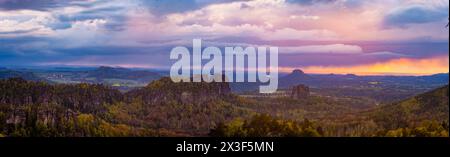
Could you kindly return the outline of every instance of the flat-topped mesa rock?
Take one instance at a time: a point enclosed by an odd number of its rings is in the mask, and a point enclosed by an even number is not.
[[[302,85],[299,85],[292,87],[291,96],[291,98],[296,99],[305,99],[309,97],[310,95],[310,90],[308,86],[304,85],[300,84]]]
[[[302,70],[298,69],[296,69],[292,71],[292,75],[304,75],[305,74]]]
[[[166,77],[152,82],[144,88],[132,91],[127,94],[129,94],[128,98],[137,98],[142,100],[146,104],[158,104],[176,101],[176,102],[184,104],[201,104],[215,100],[221,100],[226,98],[231,95],[231,89],[228,83],[224,82],[214,82],[210,83],[202,82],[183,82],[177,83],[173,82],[170,78]]]
[[[288,88],[298,84],[308,84],[312,81],[315,80],[311,76],[305,73],[301,70],[300,69],[296,69],[292,71],[293,72],[289,74],[280,78],[280,87],[284,88]]]

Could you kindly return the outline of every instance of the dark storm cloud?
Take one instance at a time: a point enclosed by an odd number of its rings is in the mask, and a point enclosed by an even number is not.
[[[389,13],[385,16],[383,24],[385,28],[399,27],[403,28],[407,27],[412,24],[420,24],[439,21],[443,21],[443,20],[448,18],[449,13],[448,11],[449,7],[441,8],[432,8],[420,5],[411,5],[413,6],[402,7],[404,8],[399,8]]]
[[[89,64],[110,65],[122,63],[123,64],[150,64],[148,63],[156,64],[169,65],[171,60],[167,60],[171,47],[145,47],[119,46],[109,46],[105,45],[89,46],[73,48],[64,48],[59,45],[59,41],[50,38],[32,37],[18,37],[16,38],[0,38],[0,66],[21,66],[55,64],[57,65],[72,64],[88,65]]]
[[[4,32],[0,32],[0,35],[17,34],[23,34],[35,31],[37,29],[32,29],[28,30],[24,30],[14,31]]]
[[[154,14],[160,15],[172,13],[176,13],[195,10],[210,5],[215,4],[226,3],[242,1],[251,1],[249,0],[141,0],[141,2],[149,8],[152,12]]]
[[[63,28],[70,28],[70,24],[74,21],[80,21],[96,19],[105,19],[109,22],[105,25],[106,29],[113,31],[120,31],[124,29],[124,22],[126,19],[125,15],[123,14],[123,10],[126,8],[120,7],[103,7],[105,8],[88,9],[84,11],[80,12],[76,14],[66,15],[68,14],[57,15],[57,17],[59,21],[58,26],[62,27]]]
[[[80,1],[87,1],[85,0],[0,0],[0,10],[17,10],[21,9],[40,10],[46,10],[50,8],[59,7],[66,5],[71,2]]]
[[[104,7],[94,8],[94,6],[111,2],[112,1],[104,0],[91,1],[85,0],[0,0],[0,10],[18,10],[25,9],[30,10],[49,11],[54,8],[60,7],[75,6],[83,7],[85,10],[81,12],[74,14],[54,14],[53,16],[59,20],[46,25],[54,30],[63,29],[67,29],[71,27],[71,23],[75,21],[79,21],[95,19],[106,19],[109,21],[105,26],[106,28],[111,30],[118,31],[123,30],[123,22],[125,18],[122,10],[126,9],[126,7],[112,6],[108,6]],[[15,32],[2,32],[2,34],[20,34],[26,32],[20,31]]]

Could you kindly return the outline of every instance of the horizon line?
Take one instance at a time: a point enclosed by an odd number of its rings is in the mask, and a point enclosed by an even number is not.
[[[38,69],[53,68],[94,68],[107,67],[114,68],[135,69],[155,70],[162,71],[168,71],[171,69],[169,68],[163,67],[165,68],[160,67],[142,66],[131,66],[109,65],[104,65],[98,64],[100,65],[41,65],[13,66],[8,66],[6,65],[0,66],[0,69],[4,68],[12,70],[27,69],[31,70],[34,68]],[[394,73],[384,72],[386,73],[381,72],[377,73],[378,72],[370,72],[348,73],[337,73],[329,72],[331,73],[312,72],[308,72],[301,69],[303,68],[295,68],[289,72],[287,71],[279,71],[279,74],[290,74],[294,72],[292,71],[299,70],[303,71],[305,74],[316,75],[346,75],[367,76],[429,76],[441,74],[449,74],[449,72],[429,73]],[[247,73],[248,70],[243,71]]]

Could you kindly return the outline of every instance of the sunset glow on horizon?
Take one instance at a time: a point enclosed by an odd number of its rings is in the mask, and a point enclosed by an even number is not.
[[[296,69],[302,69],[305,73],[316,74],[353,74],[361,76],[378,75],[408,76],[420,76],[436,74],[443,73],[449,73],[449,59],[444,57],[435,57],[437,58],[423,59],[397,59],[385,62],[371,64],[351,66],[335,67],[331,67],[317,66],[294,68],[296,67],[282,67],[280,71],[286,73],[291,72]]]

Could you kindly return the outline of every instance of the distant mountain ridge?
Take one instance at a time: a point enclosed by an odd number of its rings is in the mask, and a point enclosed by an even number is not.
[[[92,77],[97,79],[98,80],[109,79],[113,78],[114,79],[127,79],[140,81],[145,82],[150,82],[154,80],[158,79],[162,77],[160,74],[148,71],[138,70],[132,70],[124,68],[120,68],[120,67],[117,68],[102,66],[94,70],[86,72],[88,73],[87,77]]]
[[[409,85],[428,84],[432,84],[437,86],[441,86],[447,84],[449,80],[449,74],[447,73],[436,74],[427,76],[359,76],[352,74],[341,75],[333,74],[319,74],[309,75],[298,69],[296,69],[291,73],[285,76],[281,77],[279,82],[281,87],[285,88],[293,86],[300,84],[306,84],[310,86],[321,87],[328,87],[348,85],[355,84],[366,84],[369,82],[376,82],[388,84],[390,83],[400,85]]]
[[[363,89],[370,88],[375,89],[379,88],[386,89],[402,89],[402,91],[413,91],[412,94],[416,94],[448,84],[449,75],[448,73],[425,76],[359,76],[352,74],[343,75],[331,74],[308,74],[299,69],[295,69],[292,73],[279,77],[279,90],[288,89],[299,84],[303,84],[314,89],[323,89],[327,92],[335,91],[337,89]],[[127,68],[102,66],[97,68],[77,68],[73,69],[67,68],[63,68],[47,70],[25,70],[21,69],[17,70],[4,69],[0,70],[0,79],[4,79],[18,77],[33,81],[40,80],[62,84],[86,83],[99,84],[103,84],[115,87],[123,91],[129,91],[136,88],[145,86],[150,82],[161,78],[168,75],[166,73],[156,72],[148,70],[130,69]],[[252,82],[237,83],[231,82],[230,86],[233,92],[237,93],[252,92],[257,92],[262,83],[258,82],[250,83]],[[413,95],[406,93],[398,98],[405,98]],[[349,91],[353,93],[358,93],[358,91]],[[383,98],[383,95],[378,96]]]
[[[37,77],[34,73],[30,72],[24,72],[20,71],[10,70],[6,68],[1,68],[0,66],[0,79],[17,78],[22,78],[27,80],[36,81],[44,81],[45,79]]]
[[[15,70],[6,69],[0,70],[0,79],[17,78],[22,78],[26,80],[35,81],[44,81],[49,83],[64,84],[77,84],[81,83],[98,84],[102,84],[114,87],[123,91],[128,91],[134,88],[138,87],[142,87],[150,82],[158,79],[162,77],[160,73],[145,70],[141,70],[131,69],[116,67],[109,67],[104,66],[96,68],[61,68],[39,69],[13,69]]]

